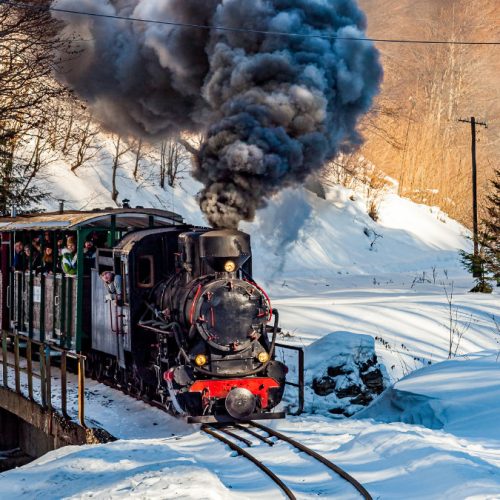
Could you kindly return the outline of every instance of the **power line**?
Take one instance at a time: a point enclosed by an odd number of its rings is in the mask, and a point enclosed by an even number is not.
[[[496,46],[500,45],[500,41],[462,41],[440,40],[402,39],[391,39],[360,37],[346,37],[334,35],[320,34],[305,34],[299,33],[261,30],[257,30],[245,28],[236,28],[221,26],[213,26],[198,24],[177,22],[175,21],[157,20],[123,16],[79,11],[46,6],[39,6],[18,2],[14,2],[6,0],[0,0],[0,4],[7,5],[16,8],[46,11],[101,18],[120,20],[131,22],[137,22],[191,28],[196,29],[258,34],[297,38],[317,38],[333,40],[339,40],[369,42],[388,43],[417,44],[426,44],[439,45],[443,44],[456,45],[489,45]]]

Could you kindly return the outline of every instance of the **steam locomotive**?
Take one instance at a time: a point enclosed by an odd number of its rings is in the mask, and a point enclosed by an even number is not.
[[[271,412],[282,399],[287,368],[274,355],[279,318],[266,293],[252,278],[252,258],[249,234],[234,230],[214,230],[186,225],[177,214],[158,210],[125,208],[90,212],[67,212],[11,219],[0,228],[2,236],[1,275],[2,306],[0,319],[3,327],[14,333],[21,333],[48,344],[52,343],[86,354],[88,374],[100,380],[110,379],[128,391],[159,402],[174,414],[186,417],[189,422],[209,422],[284,417],[283,412]],[[15,246],[40,235],[41,245],[55,245],[62,232],[77,239],[77,274],[71,277],[59,272],[37,272],[30,264],[23,271],[13,268]],[[103,236],[91,269],[84,269],[84,242],[94,234]],[[105,284],[101,278],[106,273],[114,277],[113,283]],[[109,295],[110,285],[118,293]]]

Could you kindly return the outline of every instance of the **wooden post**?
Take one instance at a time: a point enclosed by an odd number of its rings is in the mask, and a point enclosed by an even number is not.
[[[67,411],[67,356],[66,351],[62,351],[61,356],[61,407],[64,418],[69,418]]]
[[[460,122],[469,123],[471,124],[471,145],[472,167],[472,197],[473,219],[473,235],[474,255],[475,259],[473,265],[473,277],[478,278],[481,276],[481,270],[477,268],[477,260],[479,253],[478,219],[477,186],[477,171],[476,148],[476,125],[487,127],[486,123],[476,121],[475,117],[471,117],[470,120],[459,119]]]
[[[85,396],[84,392],[85,388],[85,360],[84,356],[80,355],[78,357],[78,416],[81,427],[86,427],[85,422],[85,415],[84,410]]]
[[[45,352],[46,380],[46,388],[47,402],[47,406],[49,410],[52,410],[51,397],[51,359],[50,354],[51,354],[49,346],[45,346]]]
[[[40,264],[41,268],[40,275],[40,303],[39,328],[39,337],[41,342],[45,342],[45,309],[46,291],[45,274],[42,270],[43,266],[43,259],[46,246],[45,245],[45,240],[43,230],[40,234]]]
[[[27,361],[27,365],[28,387],[28,393],[29,399],[33,401],[33,380],[32,357],[32,342],[30,338],[28,336],[27,341],[27,349],[26,353]]]
[[[41,398],[41,403],[43,408],[47,407],[46,381],[45,361],[45,357],[44,346],[40,343],[39,350],[40,376]]]
[[[14,346],[15,368],[15,389],[18,394],[21,392],[20,385],[20,367],[19,344],[19,338],[17,334],[14,337]]]
[[[476,150],[476,124],[475,117],[471,117],[471,133],[472,143],[471,147],[472,161],[472,184],[473,206],[473,232],[474,252],[474,256],[477,257],[479,253],[478,244],[478,221],[477,198],[477,173]],[[478,271],[476,268],[474,271],[474,277],[479,277]]]
[[[8,369],[7,348],[7,334],[4,330],[2,333],[2,351],[3,373],[3,386],[8,389]]]

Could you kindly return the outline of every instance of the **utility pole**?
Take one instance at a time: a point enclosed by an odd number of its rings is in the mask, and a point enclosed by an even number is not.
[[[477,197],[477,174],[476,151],[476,126],[482,126],[487,128],[487,124],[483,122],[477,122],[474,116],[469,119],[471,120],[463,119],[459,119],[459,122],[467,123],[471,123],[471,129],[472,143],[471,147],[472,159],[472,187],[473,209],[473,231],[474,253],[474,257],[477,258],[479,253],[478,242],[478,220]],[[480,277],[480,271],[476,268],[473,269],[473,277]]]

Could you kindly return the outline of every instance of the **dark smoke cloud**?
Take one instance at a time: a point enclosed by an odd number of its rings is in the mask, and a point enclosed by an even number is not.
[[[65,63],[58,77],[88,102],[95,116],[110,129],[119,133],[136,135],[158,139],[177,134],[183,130],[197,130],[204,121],[204,114],[209,110],[200,92],[209,69],[209,63],[205,48],[209,40],[210,32],[205,30],[181,29],[160,25],[84,16],[64,13],[53,13],[56,18],[65,21],[64,34],[71,38],[76,34],[81,41],[75,43],[75,48],[81,50],[81,54]],[[53,7],[101,14],[152,19],[163,19],[200,24],[209,24],[219,0],[170,0],[166,1],[150,0],[57,0],[52,3]]]
[[[303,183],[308,176],[339,152],[359,145],[362,141],[356,129],[359,118],[368,110],[380,84],[382,73],[377,50],[369,42],[193,29],[59,15],[68,23],[66,30],[94,40],[80,58],[71,63],[62,77],[86,99],[108,127],[155,138],[185,130],[207,130],[207,138],[195,163],[194,176],[206,186],[199,195],[200,205],[212,226],[236,227],[241,220],[252,220],[256,211],[275,193],[284,187]],[[93,1],[57,0],[56,6],[153,19],[164,19],[245,29],[358,38],[364,36],[365,18],[354,0],[164,0]]]

